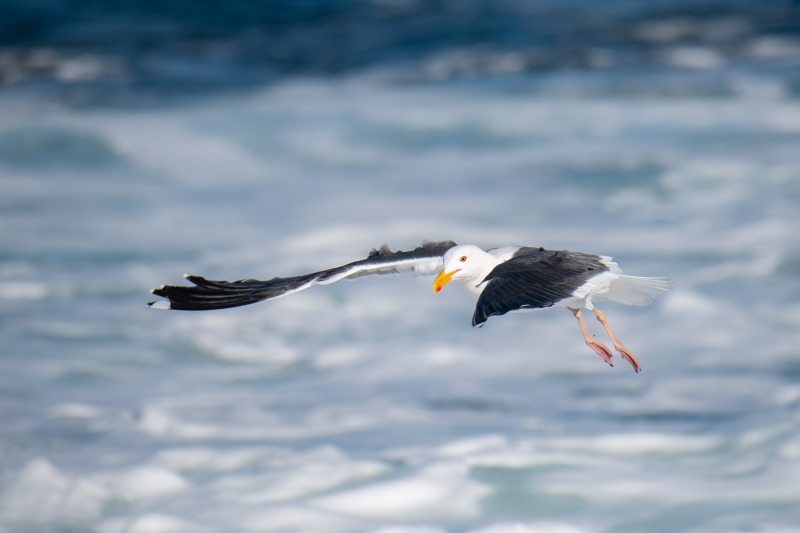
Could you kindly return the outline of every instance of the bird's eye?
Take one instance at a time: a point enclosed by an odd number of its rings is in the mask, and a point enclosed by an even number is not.
[[[465,262],[467,260],[467,256],[461,256],[460,259],[461,262]]]

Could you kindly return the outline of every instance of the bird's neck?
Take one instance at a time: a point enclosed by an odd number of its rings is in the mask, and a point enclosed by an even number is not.
[[[483,281],[497,265],[501,264],[503,260],[484,251],[481,257],[481,267],[474,276],[459,279],[465,291],[472,297],[477,300],[485,287]]]

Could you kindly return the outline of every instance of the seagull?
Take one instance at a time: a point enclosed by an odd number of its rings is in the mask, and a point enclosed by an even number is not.
[[[231,282],[210,280],[194,275],[183,276],[194,286],[163,285],[150,292],[166,299],[148,303],[152,308],[182,310],[212,310],[236,307],[286,296],[318,284],[322,285],[377,274],[436,275],[432,292],[437,293],[452,280],[460,282],[467,293],[478,301],[471,321],[473,326],[482,326],[491,316],[500,316],[512,311],[534,310],[556,306],[567,307],[578,321],[585,343],[607,363],[613,367],[612,351],[588,332],[581,309],[592,311],[607,333],[616,351],[639,372],[642,367],[632,351],[623,344],[609,326],[604,313],[594,306],[594,300],[606,299],[629,305],[646,305],[673,286],[670,278],[626,276],[611,257],[564,250],[550,250],[542,247],[510,246],[485,250],[475,245],[459,245],[451,241],[424,243],[412,251],[392,252],[387,245],[372,250],[366,259],[304,275],[267,280],[245,279]]]

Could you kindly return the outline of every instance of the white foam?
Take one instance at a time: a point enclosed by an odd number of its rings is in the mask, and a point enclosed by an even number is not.
[[[98,528],[99,533],[205,533],[213,530],[190,521],[174,516],[162,513],[145,513],[131,520],[123,519],[111,519],[103,521]]]
[[[362,405],[362,409],[354,410],[348,402],[334,402],[322,403],[302,412],[301,416],[276,409],[266,409],[250,402],[241,405],[233,399],[200,397],[194,399],[197,403],[192,405],[193,414],[186,414],[186,399],[175,404],[155,402],[142,408],[136,424],[137,429],[152,436],[190,441],[208,439],[218,439],[222,441],[247,440],[261,441],[268,439],[289,440],[340,434],[344,432],[369,429],[387,423],[405,423],[420,418],[418,410],[408,407],[378,402]],[[222,410],[227,415],[221,418],[216,415]]]
[[[152,465],[143,465],[121,471],[105,473],[98,477],[118,496],[130,500],[142,500],[156,498],[188,489],[189,485],[181,476],[173,471],[163,467]]]
[[[333,489],[345,484],[365,480],[386,472],[387,466],[378,462],[352,460],[343,455],[339,450],[331,447],[325,447],[306,454],[300,454],[292,460],[288,461],[269,472],[245,475],[231,476],[212,484],[211,489],[220,491],[241,493],[240,502],[254,506],[278,502],[290,501]]]
[[[0,299],[19,300],[41,300],[46,298],[51,292],[45,284],[36,282],[19,282],[4,282],[0,283]]]
[[[91,480],[71,477],[63,472],[45,458],[37,458],[29,462],[13,475],[0,494],[0,522],[11,524],[26,524],[79,523],[95,520],[101,515],[103,506],[110,493],[100,484]]]
[[[96,81],[107,76],[119,76],[124,71],[124,67],[119,62],[109,59],[97,56],[83,54],[79,56],[70,58],[62,58],[58,61],[54,73],[54,77],[60,81],[70,83],[80,83]]]
[[[236,363],[289,365],[297,361],[301,355],[281,336],[276,334],[254,320],[244,319],[243,315],[252,313],[255,318],[263,311],[251,308],[240,313],[204,313],[178,317],[179,321],[173,322],[173,326],[180,328],[189,341],[203,353],[220,360]]]
[[[569,524],[558,522],[538,521],[524,523],[520,522],[512,523],[499,523],[468,531],[467,533],[588,533],[589,530],[579,528]]]
[[[55,418],[93,419],[99,418],[103,416],[103,410],[95,406],[86,404],[76,403],[66,403],[53,406],[50,410],[50,415]]]
[[[281,455],[280,450],[270,448],[252,447],[222,450],[212,447],[181,447],[161,451],[151,460],[156,464],[175,470],[188,472],[199,471],[222,472],[240,469],[261,464]]]
[[[699,437],[649,433],[631,433],[594,436],[586,439],[563,439],[558,441],[559,445],[577,450],[584,450],[603,454],[628,456],[656,454],[665,455],[695,453],[708,453],[723,444],[719,438],[711,436],[705,436]]]
[[[676,315],[702,316],[709,317],[714,315],[719,312],[719,304],[715,302],[711,299],[695,291],[678,288],[671,293],[664,301],[663,308],[666,312]]]
[[[386,466],[368,462],[353,462],[348,464],[339,464],[315,463],[304,465],[297,465],[289,470],[271,475],[253,477],[250,483],[243,483],[248,489],[242,499],[243,503],[256,505],[277,502],[289,501],[315,494],[335,488],[345,483],[358,481],[386,471]],[[214,485],[213,488],[231,487],[230,480],[223,485]],[[241,483],[233,483],[234,487]]]
[[[715,50],[706,47],[696,46],[676,46],[665,50],[663,54],[666,62],[674,66],[685,68],[700,69],[707,69],[720,67],[724,64],[725,60],[724,56]]]
[[[201,333],[195,337],[195,341],[200,349],[222,360],[241,363],[268,363],[284,365],[290,364],[298,360],[299,354],[281,339],[265,335],[263,331],[259,334],[242,335],[243,331],[239,331],[225,333],[218,331]]]
[[[741,77],[734,80],[733,85],[733,89],[740,97],[757,100],[779,100],[790,96],[790,90],[782,80],[757,77]]]
[[[475,353],[463,350],[458,347],[445,345],[437,346],[434,345],[427,349],[425,355],[425,362],[431,366],[443,367],[460,364],[465,362]]]
[[[780,455],[784,457],[789,460],[800,461],[800,435],[783,444],[780,449]]]
[[[109,137],[120,152],[151,171],[185,183],[244,183],[263,179],[270,174],[269,170],[240,147],[223,136],[205,135],[201,129],[189,127],[181,119],[163,120],[163,114],[142,112],[137,114],[118,114],[109,122],[99,122],[93,125]]]
[[[218,427],[211,425],[186,421],[177,418],[167,409],[156,406],[148,406],[143,409],[138,424],[139,429],[146,433],[157,436],[187,439],[198,439],[218,437],[226,433],[224,427]],[[236,437],[242,437],[239,433]]]
[[[484,436],[466,439],[448,443],[436,448],[436,454],[442,457],[467,457],[486,452],[500,449],[504,449],[508,447],[508,441],[503,435],[487,435]]]
[[[247,531],[257,531],[282,533],[286,532],[297,533],[311,532],[338,533],[347,533],[358,530],[358,522],[339,514],[311,508],[304,504],[300,505],[270,506],[272,507],[257,506],[241,511],[236,521],[240,529]]]
[[[339,346],[320,350],[315,360],[315,365],[320,368],[330,368],[351,366],[359,363],[368,355],[364,350],[354,346]]]
[[[363,517],[390,519],[422,519],[426,518],[449,519],[464,519],[476,516],[479,511],[479,501],[491,492],[490,488],[467,477],[468,471],[463,465],[448,463],[440,463],[423,469],[401,479],[370,484],[360,488],[340,492],[316,499],[312,504],[316,507],[348,515]]]
[[[755,37],[748,45],[748,51],[752,56],[762,58],[786,58],[795,60],[800,58],[800,41],[792,37],[775,35]]]
[[[418,525],[393,525],[378,528],[369,532],[370,533],[447,533],[446,530],[434,526]]]

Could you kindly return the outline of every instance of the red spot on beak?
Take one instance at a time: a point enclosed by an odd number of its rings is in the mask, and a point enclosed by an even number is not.
[[[447,274],[443,269],[439,274],[434,281],[433,286],[433,292],[436,293],[440,292],[443,287],[450,281],[456,272],[461,271],[458,269]]]

